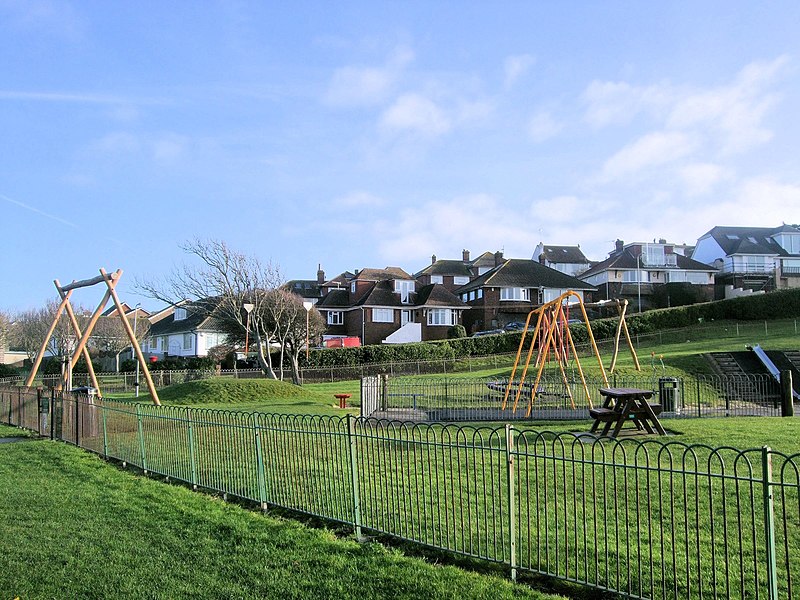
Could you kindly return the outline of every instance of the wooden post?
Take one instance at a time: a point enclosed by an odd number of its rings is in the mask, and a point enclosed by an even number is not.
[[[57,325],[58,320],[68,301],[71,291],[66,296],[62,296],[62,300],[57,310],[54,318],[40,348],[30,374],[25,385],[26,390],[30,389],[31,386],[42,360],[47,346]],[[56,285],[58,288],[58,281],[56,280]]]
[[[160,401],[144,357],[141,351],[141,348],[134,335],[129,322],[125,317],[122,305],[115,291],[113,286],[107,277],[106,271],[101,268],[99,273],[104,277],[110,293],[123,324],[123,326],[128,336],[138,360],[142,368],[142,372],[147,382],[149,392],[155,405],[161,406]],[[118,280],[121,275],[122,271],[118,270],[115,275]]]
[[[82,352],[87,363],[87,369],[94,387],[99,395],[101,394],[100,390],[99,383],[96,377],[88,350],[84,347]],[[75,333],[80,339],[82,335],[76,316],[68,300],[65,305],[66,312]],[[73,353],[73,363],[71,361],[69,371],[70,375],[68,384],[64,387],[68,390],[71,386],[71,376],[72,368],[77,362],[78,351]],[[61,288],[58,280],[55,280],[54,283],[59,293],[62,297],[71,295],[73,288],[66,292]],[[71,285],[75,285],[74,281]]]

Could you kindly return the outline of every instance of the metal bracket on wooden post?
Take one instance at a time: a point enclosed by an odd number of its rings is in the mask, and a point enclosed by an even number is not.
[[[513,445],[513,435],[514,429],[512,425],[506,424],[505,428],[506,446],[506,454],[508,485],[509,536],[509,556],[510,574],[512,581],[517,581],[516,541],[516,523],[515,514],[516,510],[515,497],[515,475]]]
[[[362,535],[361,518],[361,512],[359,490],[359,483],[357,463],[357,442],[355,430],[355,417],[349,413],[347,416],[347,434],[348,438],[352,487],[353,509],[353,525],[355,537],[359,541],[365,541]]]
[[[762,475],[764,510],[765,544],[766,571],[767,575],[768,595],[769,600],[778,600],[778,595],[777,563],[776,558],[774,522],[774,496],[772,486],[772,471],[771,450],[769,446],[762,446]]]

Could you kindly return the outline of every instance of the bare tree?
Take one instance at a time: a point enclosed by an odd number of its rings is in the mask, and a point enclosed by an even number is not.
[[[293,382],[299,386],[301,382],[299,367],[299,357],[307,345],[315,345],[326,329],[324,318],[317,309],[313,308],[307,312],[303,304],[302,298],[295,294],[284,290],[279,291],[286,296],[287,309],[283,312],[285,317],[280,328],[283,348],[288,352],[291,366]]]
[[[268,347],[274,332],[268,319],[270,312],[267,308],[271,291],[277,288],[282,282],[280,271],[270,263],[263,263],[257,259],[233,250],[223,241],[195,239],[182,245],[181,249],[201,262],[200,266],[184,265],[165,279],[158,281],[137,280],[137,287],[148,296],[172,304],[185,299],[202,300],[214,305],[212,311],[215,318],[224,323],[229,334],[249,335],[257,354],[259,366],[267,377],[276,378]],[[245,305],[252,305],[251,312],[245,311]]]
[[[12,344],[21,348],[25,351],[31,361],[35,360],[36,356],[44,341],[49,328],[53,321],[60,302],[55,300],[48,300],[44,307],[23,311],[15,315],[10,334]],[[52,335],[48,348],[53,355],[60,357],[70,356],[77,343],[77,338],[66,313],[62,311]],[[82,332],[91,314],[88,310],[80,306],[72,307]]]
[[[102,356],[113,356],[117,371],[119,368],[119,354],[132,346],[126,330],[118,314],[100,317],[95,326],[90,339],[90,345]],[[136,317],[137,308],[125,316],[133,330],[135,325],[135,335],[139,345],[149,335],[150,323],[147,318],[142,316]]]

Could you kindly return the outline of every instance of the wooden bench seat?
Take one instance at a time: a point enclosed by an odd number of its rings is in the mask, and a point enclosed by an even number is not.
[[[619,416],[618,412],[612,409],[608,408],[597,408],[595,409],[590,409],[589,413],[591,417],[599,421],[607,422],[616,420]]]

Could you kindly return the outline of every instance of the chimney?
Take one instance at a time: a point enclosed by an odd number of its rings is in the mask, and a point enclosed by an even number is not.
[[[667,242],[665,238],[660,238],[658,243],[661,244],[666,244]]]
[[[622,240],[618,239],[615,241],[616,252],[621,252],[624,246],[624,242]]]
[[[501,251],[497,251],[494,256],[495,260],[494,261],[496,266],[500,265],[503,261],[503,252]]]
[[[325,274],[323,270],[321,268],[321,264],[318,265],[317,278],[317,283],[321,285],[325,282]]]
[[[437,260],[437,258],[435,254],[433,254],[431,258],[431,264],[435,264]]]
[[[469,250],[465,249],[463,250],[462,251],[462,260],[465,264],[470,262],[470,254]]]

